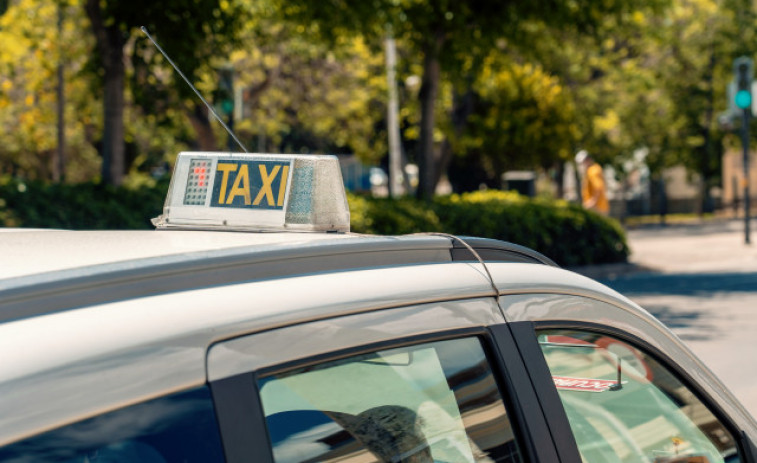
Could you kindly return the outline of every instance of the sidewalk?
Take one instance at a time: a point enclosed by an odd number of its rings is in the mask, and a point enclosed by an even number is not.
[[[632,253],[628,262],[633,266],[662,273],[696,273],[757,272],[757,220],[752,220],[750,224],[751,231],[750,236],[752,244],[746,246],[743,220],[725,220],[721,220],[666,226],[651,226],[628,231],[628,240]]]
[[[750,245],[745,245],[744,221],[740,220],[721,219],[681,224],[657,225],[648,225],[627,231],[627,238],[631,253],[628,263],[580,267],[569,269],[594,279],[609,280],[636,273],[726,273],[757,272],[757,220],[753,219],[751,223]]]

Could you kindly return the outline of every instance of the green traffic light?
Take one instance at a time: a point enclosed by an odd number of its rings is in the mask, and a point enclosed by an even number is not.
[[[735,102],[736,106],[742,109],[746,109],[750,107],[752,100],[751,93],[747,90],[741,90],[736,93],[735,98]]]
[[[230,100],[226,99],[221,102],[221,109],[224,114],[227,115],[231,114],[234,108],[234,104],[233,100]]]

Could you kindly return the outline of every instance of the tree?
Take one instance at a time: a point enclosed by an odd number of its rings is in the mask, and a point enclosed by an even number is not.
[[[364,2],[349,2],[342,0],[330,0],[321,2],[288,2],[286,10],[289,17],[303,24],[316,22],[325,36],[358,31],[379,40],[387,23],[391,24],[396,36],[415,51],[423,67],[419,97],[421,110],[418,160],[420,167],[419,195],[428,198],[433,194],[439,175],[438,163],[440,155],[435,135],[437,129],[435,108],[439,97],[440,83],[445,76],[454,82],[465,81],[475,69],[466,69],[464,65],[484,58],[498,39],[517,39],[521,31],[521,25],[535,20],[556,28],[571,26],[583,31],[591,31],[605,15],[618,15],[635,8],[637,2],[625,1],[606,2],[553,0],[548,2],[502,2],[498,1],[462,2],[447,0],[433,0],[422,2],[408,0]],[[651,0],[645,3],[658,3],[658,0]]]
[[[672,11],[662,37],[665,46],[661,64],[671,71],[661,80],[674,103],[672,109],[679,123],[677,143],[672,144],[671,158],[667,161],[685,165],[690,172],[698,174],[701,180],[701,211],[711,211],[713,207],[709,190],[719,182],[724,132],[718,127],[717,116],[727,105],[725,91],[728,82],[732,76],[732,62],[745,48],[741,41],[751,42],[755,29],[755,19],[750,7],[744,9],[744,4],[719,0],[680,0]]]
[[[603,162],[612,162],[622,176],[625,164],[640,150],[647,152],[646,161],[654,177],[660,177],[664,168],[680,164],[702,179],[703,206],[709,203],[707,197],[718,176],[723,134],[717,125],[717,113],[726,106],[725,90],[731,71],[731,58],[739,41],[736,32],[739,26],[729,2],[718,0],[678,0],[662,13],[648,10],[637,10],[621,23],[607,17],[600,25],[599,36],[604,39],[593,44],[562,36],[553,37],[550,46],[541,45],[546,58],[540,59],[575,92],[579,119],[582,123],[582,133],[579,143]]]
[[[135,49],[131,59],[141,59],[149,63],[161,61],[157,54],[144,52],[145,40],[135,40],[136,28],[143,25],[156,34],[164,48],[173,54],[172,58],[187,76],[194,79],[201,66],[213,56],[221,54],[223,47],[233,40],[235,30],[242,15],[238,7],[227,0],[178,0],[170,2],[157,2],[146,0],[116,0],[105,3],[98,0],[86,0],[85,7],[97,45],[97,61],[102,74],[104,93],[104,124],[102,150],[103,163],[102,176],[105,183],[120,184],[126,171],[124,136],[124,118],[126,73],[124,51],[127,43],[132,43]]]
[[[99,164],[91,136],[100,122],[94,109],[98,102],[97,96],[92,94],[93,81],[85,69],[94,44],[89,35],[82,36],[80,31],[87,28],[87,21],[83,11],[75,1],[65,2],[66,12],[60,33],[56,27],[58,0],[18,0],[11,3],[5,14],[0,17],[0,89],[0,173],[8,173],[29,179],[52,180],[52,163],[57,143],[56,134],[56,78],[57,64],[62,60],[66,62],[64,77],[66,81],[65,129],[67,141],[66,152],[69,168],[66,176],[68,181],[83,181],[95,174]]]
[[[464,135],[459,138],[461,145],[455,148],[459,155],[466,156],[475,151],[484,162],[494,186],[499,186],[499,176],[504,170],[541,168],[546,169],[570,158],[576,141],[575,110],[571,97],[557,78],[546,73],[540,66],[530,63],[520,64],[509,59],[501,53],[493,52],[490,58],[486,60],[474,85],[476,100],[475,107],[471,112]]]
[[[258,151],[300,152],[342,154],[354,154],[367,164],[375,164],[386,151],[386,134],[381,125],[385,114],[382,104],[386,90],[383,57],[370,48],[361,36],[340,36],[331,47],[322,42],[312,40],[313,30],[305,25],[295,28],[281,21],[278,2],[260,0],[249,6],[250,20],[246,21],[240,33],[240,41],[253,45],[237,49],[230,55],[230,62],[236,71],[237,86],[242,89],[242,119],[235,121],[235,128],[242,139],[250,140],[249,146]]]

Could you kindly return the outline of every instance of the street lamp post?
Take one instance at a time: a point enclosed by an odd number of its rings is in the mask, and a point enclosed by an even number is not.
[[[743,183],[744,195],[744,216],[745,244],[750,244],[750,208],[749,175],[750,171],[749,166],[749,124],[751,116],[753,103],[752,87],[753,73],[753,60],[745,56],[737,58],[734,62],[734,66],[736,85],[736,92],[734,98],[734,103],[742,112],[742,123],[741,132],[743,151],[743,157],[744,179]]]
[[[744,206],[744,220],[745,244],[750,244],[750,201],[749,174],[750,170],[749,159],[749,131],[750,111],[744,108],[743,113],[743,121],[741,133],[743,149],[743,157],[744,179],[743,184]]]

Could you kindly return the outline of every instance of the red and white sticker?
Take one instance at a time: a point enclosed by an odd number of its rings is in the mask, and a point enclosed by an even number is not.
[[[617,381],[611,380],[577,378],[558,376],[553,376],[554,383],[557,389],[564,390],[592,392],[604,392],[617,385]]]

